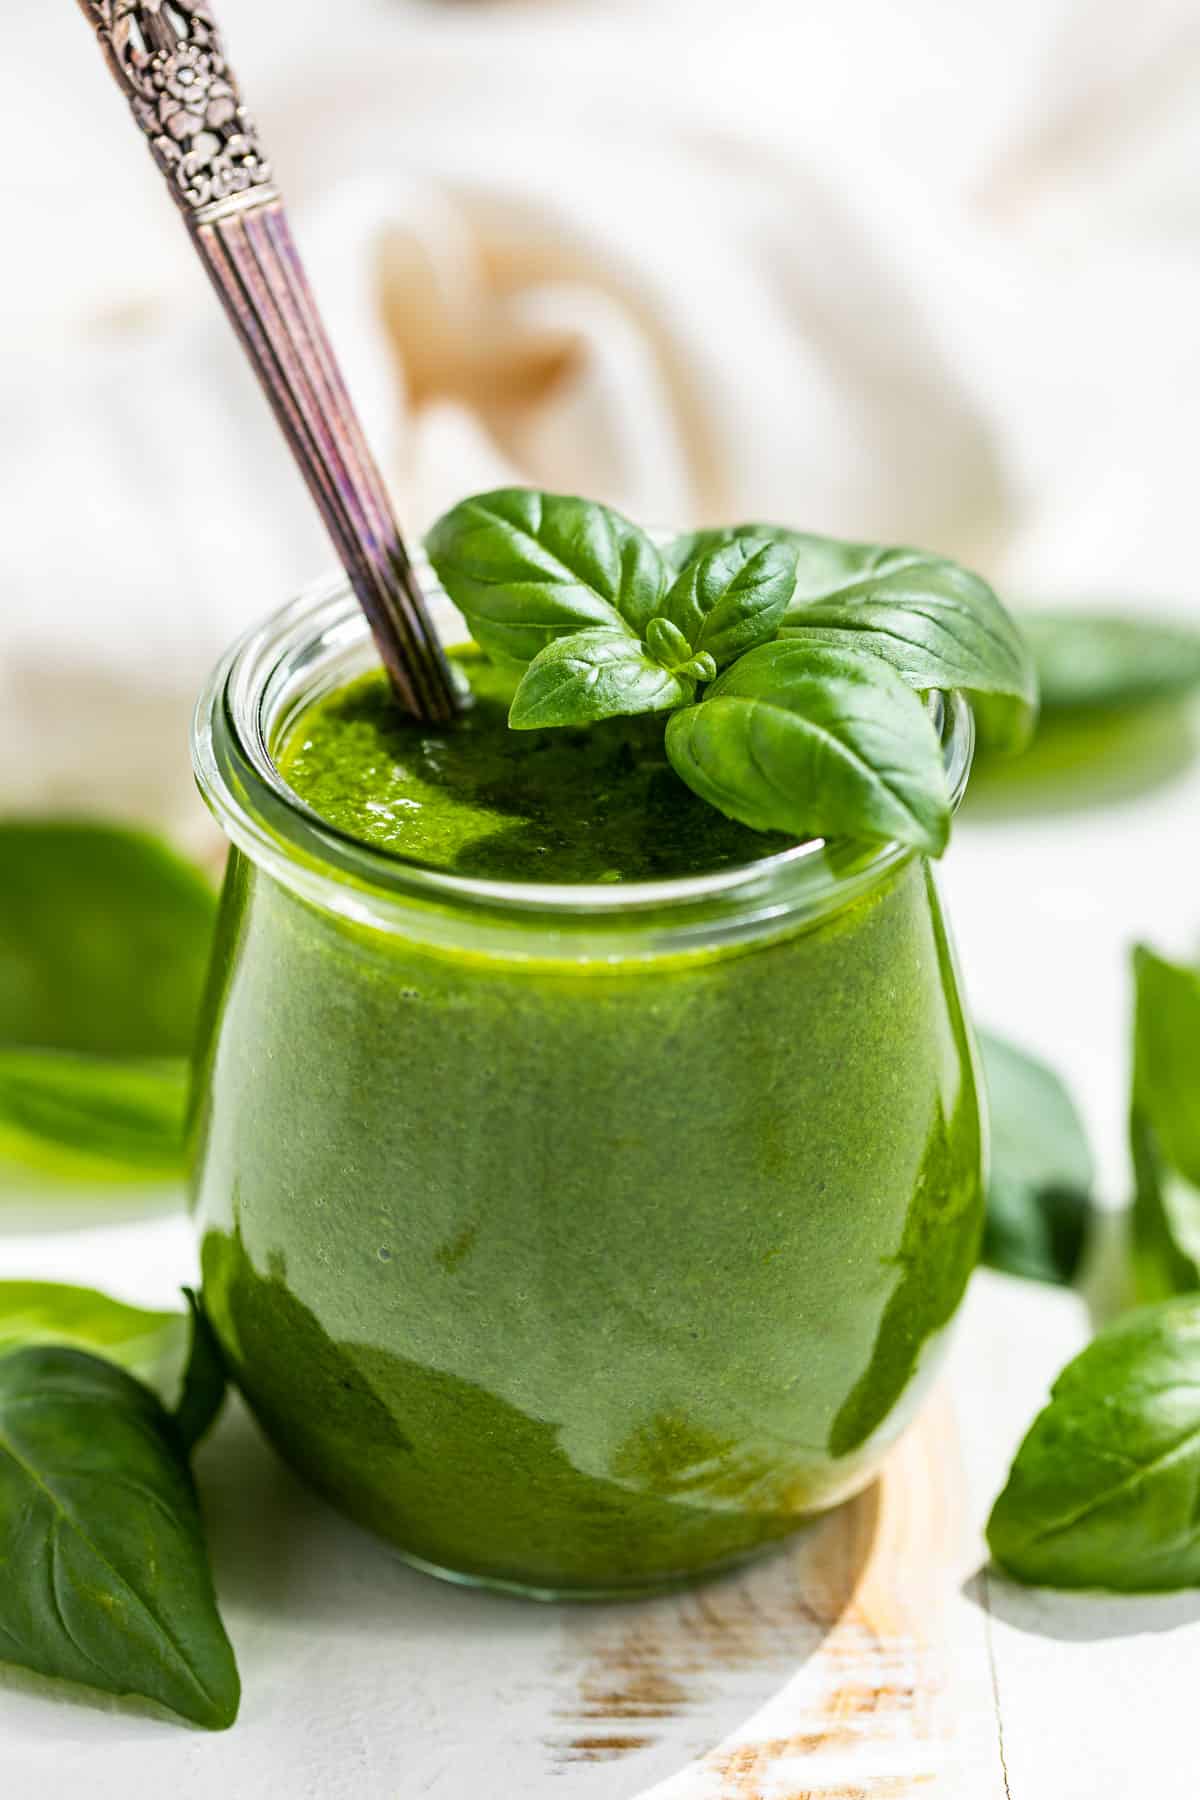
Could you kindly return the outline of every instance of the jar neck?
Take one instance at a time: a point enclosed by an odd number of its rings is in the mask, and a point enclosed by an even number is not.
[[[289,789],[275,765],[275,752],[300,714],[376,663],[369,631],[350,590],[340,581],[312,590],[240,639],[219,665],[199,701],[193,727],[193,759],[200,790],[229,839],[253,864],[306,902],[363,927],[439,939],[470,934],[529,947],[538,936],[551,941],[556,955],[593,961],[713,948],[826,918],[857,902],[915,855],[906,845],[802,844],[748,865],[675,880],[582,886],[509,882],[462,876],[361,843],[320,818]],[[953,804],[957,807],[969,777],[975,735],[970,708],[960,695],[949,695],[941,705],[942,743]],[[420,572],[444,641],[467,635],[427,569]]]

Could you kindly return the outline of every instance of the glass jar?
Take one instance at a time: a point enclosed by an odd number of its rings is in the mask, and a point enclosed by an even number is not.
[[[235,1380],[280,1453],[338,1506],[435,1574],[553,1597],[650,1591],[734,1563],[864,1486],[919,1404],[975,1260],[983,1210],[981,1126],[971,1039],[931,868],[910,850],[806,845],[712,876],[634,885],[544,886],[465,878],[362,845],[319,819],[287,789],[271,757],[300,712],[375,661],[356,603],[340,586],[303,599],[234,646],[199,703],[193,743],[199,784],[232,843],[194,1094],[194,1184],[206,1303]],[[955,696],[942,707],[943,748],[956,801],[967,782],[973,738],[969,707]]]

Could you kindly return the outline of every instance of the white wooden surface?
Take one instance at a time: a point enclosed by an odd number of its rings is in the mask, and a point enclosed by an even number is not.
[[[777,1558],[692,1596],[636,1606],[552,1609],[449,1589],[413,1573],[303,1492],[235,1411],[202,1454],[199,1468],[224,1609],[244,1673],[244,1714],[232,1733],[214,1738],[98,1701],[68,1700],[19,1675],[0,1675],[0,1789],[7,1800],[126,1800],[134,1792],[191,1800],[458,1800],[543,1795],[559,1800],[841,1800],[937,1792],[969,1800],[1193,1800],[1200,1784],[1192,1692],[1200,1655],[1200,1595],[1122,1600],[1024,1592],[982,1571],[981,1526],[1015,1445],[1060,1363],[1086,1340],[1090,1322],[1081,1299],[983,1273],[977,1276],[941,1393],[897,1453],[882,1486]],[[1068,817],[1002,822],[965,818],[945,870],[945,887],[978,1016],[1045,1052],[1072,1076],[1100,1151],[1107,1200],[1123,1199],[1127,942],[1142,934],[1175,951],[1193,944],[1200,916],[1194,861],[1200,772],[1149,794]],[[143,1302],[165,1301],[195,1267],[188,1227],[165,1195],[156,1209],[106,1224],[52,1220],[9,1203],[0,1214],[0,1274],[87,1280]]]

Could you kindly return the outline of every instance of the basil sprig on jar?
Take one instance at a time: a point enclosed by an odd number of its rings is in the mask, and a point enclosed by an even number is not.
[[[467,499],[441,518],[426,539],[431,564],[483,651],[523,670],[509,716],[514,730],[576,727],[618,716],[664,713],[666,754],[677,775],[700,797],[744,826],[806,838],[839,836],[902,843],[938,856],[948,839],[951,807],[939,735],[926,696],[956,689],[973,697],[995,745],[1019,749],[1032,731],[1036,710],[1036,676],[1019,630],[984,581],[944,558],[913,550],[843,542],[769,525],[749,524],[689,535],[663,547],[616,511],[591,501],[522,489],[505,489]]]

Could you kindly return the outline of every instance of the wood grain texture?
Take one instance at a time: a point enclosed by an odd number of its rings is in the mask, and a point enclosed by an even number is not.
[[[693,1766],[649,1791],[644,1800],[836,1800],[934,1791],[946,1772],[951,1723],[946,1715],[946,1647],[943,1629],[954,1548],[964,1537],[963,1485],[952,1414],[946,1397],[938,1395],[897,1446],[876,1486],[823,1522],[819,1539],[806,1549],[821,1639],[801,1669],[755,1716]]]

